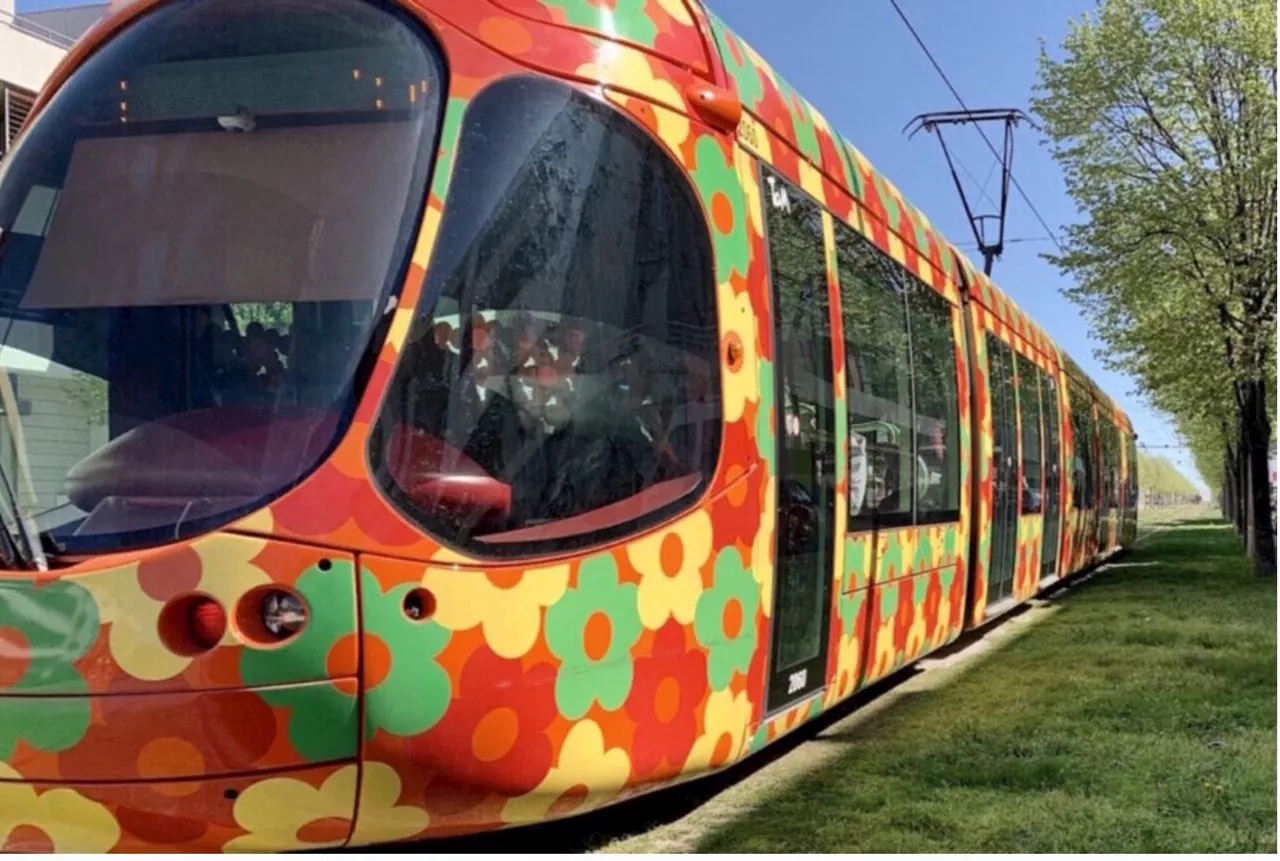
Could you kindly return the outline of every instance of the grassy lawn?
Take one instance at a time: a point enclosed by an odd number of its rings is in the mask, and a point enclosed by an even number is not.
[[[1276,852],[1276,583],[1256,580],[1231,529],[1209,519],[1192,519],[1153,534],[1114,567],[1054,597],[1021,635],[983,655],[943,684],[903,696],[855,727],[838,721],[785,758],[792,758],[815,746],[825,752],[822,764],[793,769],[790,780],[767,780],[717,812],[697,809],[682,822],[616,843],[607,850],[641,852],[673,849],[718,852]],[[1174,520],[1166,509],[1143,519],[1146,529]],[[684,836],[673,841],[671,826]]]

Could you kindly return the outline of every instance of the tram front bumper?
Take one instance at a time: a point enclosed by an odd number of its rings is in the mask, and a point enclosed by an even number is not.
[[[0,572],[0,848],[30,851],[217,851],[224,848],[258,851],[339,845],[346,840],[355,811],[359,738],[359,655],[354,558],[317,548],[232,534],[213,534],[189,543],[145,552],[135,561],[58,575]],[[253,618],[265,597],[283,592],[297,597],[308,613],[304,626],[268,643]],[[188,607],[196,600],[222,608],[221,628],[215,611],[197,623]],[[213,617],[211,639],[203,643],[184,640],[183,625],[208,628]]]

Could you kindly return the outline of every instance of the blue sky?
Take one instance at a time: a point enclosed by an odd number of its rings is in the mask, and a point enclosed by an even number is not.
[[[887,0],[707,0],[709,6],[747,41],[915,204],[948,239],[966,249],[977,266],[982,262],[936,138],[923,133],[908,140],[901,130],[918,113],[959,108],[951,94]],[[970,108],[1015,107],[1028,111],[1041,37],[1056,56],[1070,21],[1093,8],[1093,0],[898,0],[901,7]],[[1093,353],[1103,346],[1093,338],[1079,309],[1059,292],[1068,282],[1040,254],[1053,248],[1050,241],[1011,243],[993,269],[994,280],[1129,413],[1143,445],[1180,443],[1169,421],[1138,398],[1132,378],[1106,371]],[[1035,131],[1022,125],[1015,134],[1014,175],[1052,230],[1081,218],[1063,186],[1061,172]],[[999,165],[975,130],[957,127],[947,133],[947,144],[973,177],[960,170],[960,177],[979,211],[994,213],[999,190]],[[1043,238],[1047,233],[1015,190],[1010,192],[1006,238]],[[1203,485],[1185,449],[1155,451],[1171,460],[1192,480]],[[83,0],[17,0],[18,12],[77,5]],[[999,148],[1001,129],[994,124],[985,130]],[[989,200],[979,197],[984,182]]]

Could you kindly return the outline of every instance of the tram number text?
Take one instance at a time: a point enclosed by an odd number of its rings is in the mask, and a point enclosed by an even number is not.
[[[803,669],[790,674],[788,684],[788,694],[793,694],[804,689],[807,683],[807,669]]]

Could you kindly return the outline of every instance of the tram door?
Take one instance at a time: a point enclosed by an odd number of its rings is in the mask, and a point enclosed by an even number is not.
[[[1045,439],[1045,466],[1044,527],[1042,538],[1041,567],[1040,579],[1044,580],[1058,575],[1058,555],[1061,519],[1061,425],[1060,396],[1056,379],[1053,375],[1037,372],[1041,391],[1041,400],[1044,411]]]
[[[1018,468],[1019,458],[1015,404],[1014,356],[1011,348],[992,333],[987,332],[988,379],[993,425],[992,473],[994,481],[990,547],[991,553],[987,576],[987,607],[992,606],[1012,594],[1017,550],[1017,534],[1020,496],[1018,484]]]
[[[827,653],[835,527],[836,448],[831,323],[821,209],[784,180],[766,169],[764,193],[771,273],[775,347],[775,398],[777,418],[777,533],[772,637],[766,706],[770,713],[823,688]]]

